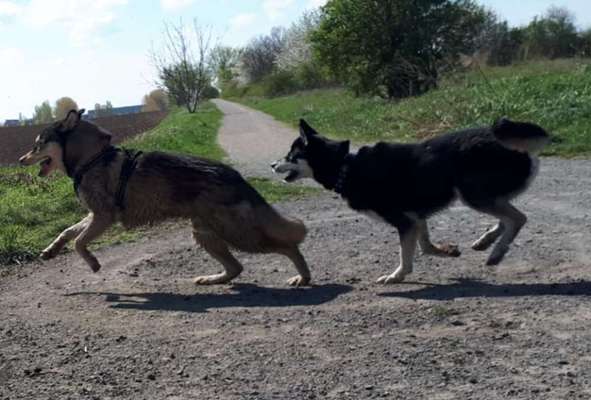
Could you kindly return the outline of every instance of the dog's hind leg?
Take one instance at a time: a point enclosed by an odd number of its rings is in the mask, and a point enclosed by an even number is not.
[[[391,274],[380,277],[377,281],[379,283],[388,284],[402,282],[408,274],[412,273],[413,267],[413,260],[419,234],[419,227],[417,223],[414,222],[405,228],[398,227],[400,238],[400,263],[397,269]]]
[[[87,248],[88,244],[105,232],[113,223],[112,216],[91,214],[86,218],[89,218],[83,230],[77,237],[75,241],[75,250],[86,262],[89,265],[93,272],[97,272],[100,270],[101,266],[97,259]]]
[[[199,276],[193,280],[196,285],[206,285],[227,283],[239,275],[242,271],[243,267],[237,259],[232,255],[226,242],[221,239],[213,232],[194,229],[193,234],[197,243],[201,244],[205,251],[224,266],[224,272],[218,274]]]
[[[425,220],[421,220],[417,222],[419,229],[419,244],[424,254],[437,256],[444,257],[459,257],[461,253],[457,245],[453,244],[433,244],[430,239],[427,221]]]
[[[303,286],[308,285],[311,279],[311,274],[305,259],[297,246],[292,247],[280,250],[278,252],[288,257],[293,263],[298,272],[298,275],[291,278],[286,282],[291,286]]]
[[[41,259],[47,260],[51,259],[58,255],[58,254],[66,244],[80,234],[85,228],[92,218],[92,214],[90,214],[76,224],[71,226],[63,231],[48,247],[44,249],[40,255]]]
[[[496,265],[500,263],[509,249],[510,245],[527,221],[527,217],[513,206],[507,201],[497,201],[495,204],[487,207],[479,207],[478,210],[493,216],[499,218],[500,222],[498,226],[501,231],[500,238],[495,245],[485,265]],[[496,232],[490,236],[492,237],[499,232]]]
[[[477,240],[471,246],[473,250],[479,251],[483,251],[489,248],[502,234],[505,229],[504,224],[499,221],[495,226],[486,232]]]

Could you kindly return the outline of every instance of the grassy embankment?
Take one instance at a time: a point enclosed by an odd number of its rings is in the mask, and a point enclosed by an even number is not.
[[[70,179],[56,174],[52,177],[44,179],[37,177],[38,166],[28,168],[10,167],[0,168],[0,264],[12,263],[28,260],[36,256],[62,230],[79,220],[85,213],[75,197]],[[221,124],[222,114],[211,104],[207,104],[197,114],[189,114],[182,110],[175,110],[156,128],[126,142],[124,146],[146,150],[160,150],[200,155],[213,159],[220,160],[224,157],[224,153],[217,143],[217,132]],[[310,189],[293,186],[283,185],[262,179],[248,179],[271,203],[291,197],[306,195]],[[128,232],[119,227],[115,227],[102,240],[99,245],[110,244],[135,238],[134,231]]]
[[[547,129],[558,138],[543,154],[567,157],[591,155],[591,60],[557,60],[535,62],[505,67],[487,68],[446,77],[438,88],[422,96],[392,102],[375,98],[357,98],[343,90],[321,90],[304,92],[289,96],[268,99],[249,97],[234,100],[270,114],[282,121],[296,125],[299,118],[304,118],[322,133],[335,138],[349,138],[359,142],[369,142],[381,140],[402,141],[413,141],[432,136],[450,130],[490,123],[501,116],[508,116],[512,119],[534,121]]]

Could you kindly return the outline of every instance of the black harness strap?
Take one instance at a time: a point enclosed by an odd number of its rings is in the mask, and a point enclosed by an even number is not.
[[[122,210],[126,209],[124,203],[128,181],[135,170],[137,165],[137,160],[141,155],[143,151],[137,151],[129,149],[123,149],[125,156],[122,166],[120,176],[118,189],[115,198],[115,202],[116,206]]]
[[[79,187],[82,181],[84,175],[95,166],[102,161],[107,162],[113,159],[115,155],[119,150],[113,146],[109,146],[97,154],[80,168],[74,172],[72,177],[73,181],[74,189],[78,197]]]
[[[73,178],[74,189],[78,197],[79,195],[79,187],[85,174],[102,161],[106,164],[106,163],[110,162],[119,151],[123,151],[125,157],[122,164],[117,191],[115,195],[115,205],[122,210],[126,209],[124,203],[126,194],[127,184],[137,165],[137,161],[143,152],[129,149],[119,149],[113,146],[109,146],[95,156],[74,173]]]

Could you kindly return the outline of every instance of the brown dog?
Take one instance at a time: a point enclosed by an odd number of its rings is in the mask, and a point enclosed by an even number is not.
[[[157,152],[144,153],[118,149],[111,145],[111,135],[99,127],[80,118],[84,111],[71,110],[64,119],[45,129],[37,138],[34,148],[20,159],[22,165],[41,164],[40,176],[46,176],[56,169],[62,171],[72,178],[78,197],[90,213],[83,220],[65,230],[42,252],[41,257],[47,259],[55,257],[67,242],[75,238],[75,249],[96,273],[101,267],[95,256],[86,247],[117,221],[127,228],[158,222],[170,218],[188,218],[192,221],[194,238],[210,255],[221,263],[226,270],[222,273],[194,278],[195,284],[215,284],[228,282],[240,274],[244,267],[230,252],[230,247],[249,252],[285,254],[294,264],[299,275],[287,280],[290,285],[307,285],[312,276],[298,247],[306,235],[306,228],[302,222],[285,218],[266,202],[260,194],[242,178],[238,172],[226,165],[201,158]]]

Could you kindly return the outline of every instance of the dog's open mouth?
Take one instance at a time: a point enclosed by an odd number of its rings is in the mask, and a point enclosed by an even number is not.
[[[46,176],[51,172],[52,168],[52,162],[53,162],[51,157],[45,157],[39,162],[40,168],[39,176],[41,177],[45,177]]]
[[[298,172],[294,170],[290,170],[287,174],[284,179],[284,181],[289,183],[295,181],[298,175]]]

